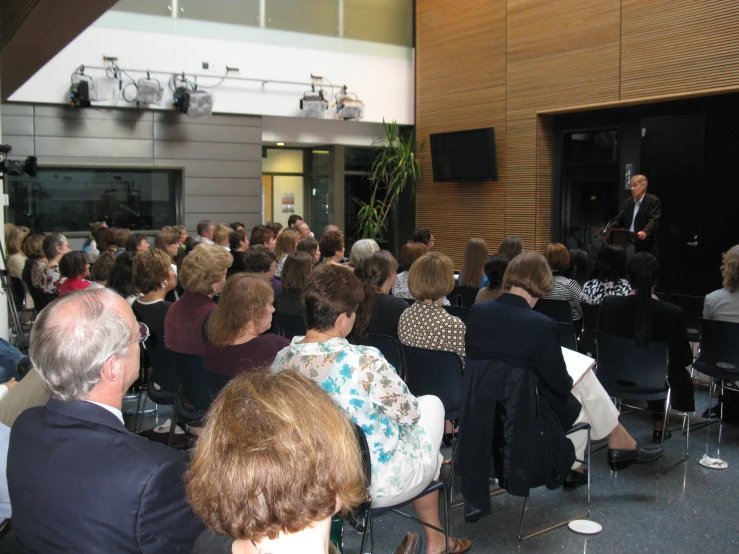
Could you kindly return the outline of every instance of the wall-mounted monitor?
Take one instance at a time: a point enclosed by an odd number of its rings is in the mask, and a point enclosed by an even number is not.
[[[498,173],[495,134],[495,128],[478,129],[434,134],[430,135],[433,172],[433,178],[435,182],[469,182],[498,181]]]

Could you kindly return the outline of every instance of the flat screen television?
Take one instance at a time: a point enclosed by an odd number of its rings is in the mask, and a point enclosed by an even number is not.
[[[498,181],[498,174],[495,135],[495,128],[478,129],[444,133],[430,134],[433,174],[433,178],[435,182],[451,181],[456,182],[467,182]]]

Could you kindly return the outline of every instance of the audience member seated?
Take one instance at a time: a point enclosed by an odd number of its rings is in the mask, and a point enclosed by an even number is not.
[[[242,375],[234,379],[218,396],[211,407],[205,428],[196,445],[191,468],[186,477],[188,498],[195,512],[201,516],[208,527],[197,540],[192,554],[272,553],[283,552],[307,554],[338,553],[338,549],[329,543],[331,517],[337,513],[345,515],[365,500],[366,488],[359,447],[351,425],[325,392],[297,372],[287,371],[273,374],[265,373]]]
[[[7,472],[13,515],[13,531],[22,548],[29,553],[65,552],[189,552],[204,527],[186,501],[182,476],[186,468],[186,455],[133,434],[126,429],[121,412],[122,397],[139,376],[140,342],[145,339],[131,309],[123,299],[106,288],[69,294],[53,303],[38,316],[31,334],[30,355],[51,395],[46,406],[27,409],[19,416],[11,430]]]
[[[421,227],[416,229],[413,234],[412,242],[421,243],[426,246],[427,250],[431,250],[435,244],[435,238],[430,228]],[[407,271],[410,267],[404,266]]]
[[[578,283],[574,280],[568,278],[564,275],[568,268],[570,259],[569,252],[565,245],[558,243],[550,243],[544,251],[544,256],[548,263],[553,274],[553,286],[550,292],[546,296],[547,299],[562,300],[569,302],[573,321],[573,323],[578,331],[582,329],[582,309],[580,302],[582,291]]]
[[[344,256],[344,238],[342,233],[338,231],[329,231],[323,235],[319,243],[319,247],[320,253],[323,258],[323,264],[335,263],[339,264],[343,262]]]
[[[349,267],[356,270],[356,269],[361,268],[364,261],[370,254],[380,251],[380,248],[376,241],[372,239],[360,239],[352,245],[349,260]]]
[[[605,296],[626,296],[632,291],[626,276],[627,259],[622,247],[606,246],[599,251],[593,273],[593,278],[585,283],[582,290],[581,301],[586,304],[593,305],[600,305]]]
[[[42,299],[43,292],[34,284],[32,275],[39,272],[39,269],[34,270],[34,267],[40,264],[46,264],[46,258],[43,251],[43,246],[44,234],[32,234],[27,236],[23,243],[23,250],[26,258],[21,277],[27,288],[33,300],[30,305],[26,304],[29,309],[33,308],[42,309],[49,300],[45,302],[42,300],[42,305],[37,307],[34,303],[36,298]]]
[[[170,256],[162,250],[156,248],[149,251],[136,255],[133,262],[133,283],[135,287],[141,294],[132,304],[132,308],[137,320],[145,324],[149,330],[149,338],[147,342],[147,349],[151,351],[155,349],[163,350],[165,346],[165,335],[164,324],[166,315],[172,304],[165,300],[166,295],[175,288],[176,283]],[[170,392],[176,392],[179,388],[175,368],[165,367],[153,366],[152,385],[156,391],[163,390]]]
[[[436,251],[423,256],[413,263],[409,273],[408,284],[410,291],[416,299],[415,303],[400,316],[398,335],[401,342],[409,346],[434,350],[453,351],[463,359],[465,355],[465,324],[457,317],[449,314],[442,306],[442,300],[453,290],[455,283],[452,260]]]
[[[503,278],[508,265],[508,258],[504,255],[500,254],[496,254],[489,257],[485,264],[485,273],[488,280],[487,286],[479,291],[476,297],[475,303],[478,303],[497,299],[503,292],[502,286]]]
[[[723,287],[705,296],[703,318],[708,319],[739,323],[739,245],[735,245],[723,254],[722,261],[721,270],[723,281]]]
[[[466,337],[467,359],[466,371],[472,371],[479,364],[486,364],[490,360],[500,360],[522,371],[533,371],[539,379],[538,390],[540,399],[548,404],[564,431],[577,423],[586,422],[592,424],[592,441],[608,438],[608,462],[615,472],[634,463],[647,463],[660,457],[663,452],[661,447],[640,447],[619,422],[619,413],[593,371],[589,371],[575,386],[567,370],[559,344],[557,327],[554,321],[532,309],[538,300],[546,296],[553,286],[553,275],[543,255],[531,252],[516,256],[509,264],[504,277],[503,287],[506,292],[494,301],[475,304],[470,311]],[[577,458],[582,461],[588,437],[584,431],[568,436],[574,445]],[[576,461],[566,483],[573,487],[586,482],[581,464]]]
[[[484,271],[484,267],[489,255],[488,247],[486,243],[483,239],[475,238],[470,238],[466,246],[464,255],[463,268],[458,277],[458,284],[461,286],[480,289],[487,286],[488,279]]]
[[[682,316],[682,309],[671,304],[652,298],[652,292],[658,278],[659,266],[655,256],[646,252],[638,252],[629,260],[627,268],[629,282],[633,293],[627,296],[612,296],[604,298],[601,307],[598,328],[614,336],[634,339],[638,346],[647,347],[651,341],[667,343],[669,351],[668,378],[671,388],[672,407],[680,411],[691,412],[695,410],[693,385],[690,374],[686,367],[692,363],[693,357]],[[664,400],[647,402],[654,424],[653,441],[659,443],[662,439],[664,412]],[[672,435],[668,429],[665,434],[665,440]]]
[[[269,221],[265,223],[265,227],[266,227],[272,231],[276,241],[281,234],[283,229],[283,225],[278,222]]]
[[[366,328],[367,333],[391,336],[398,339],[398,327],[401,315],[409,307],[406,300],[389,295],[397,275],[397,262],[389,251],[380,251],[371,254],[365,259],[361,267],[356,270],[356,275],[365,281],[365,293],[367,297],[367,301],[371,307],[371,316]]]
[[[99,255],[97,260],[92,266],[90,270],[90,275],[93,282],[97,285],[107,287],[110,279],[110,275],[115,264],[116,259],[114,254],[108,251],[104,251]]]
[[[237,221],[238,222],[233,222],[229,224],[229,227],[234,231],[244,231],[245,227],[244,223]]]
[[[83,251],[88,262],[93,265],[100,255],[100,250],[104,248],[104,235],[102,235],[102,242],[98,242],[98,238],[100,237],[100,230],[108,227],[104,219],[90,222],[90,230],[88,238],[84,247],[83,246]]]
[[[274,232],[262,224],[254,226],[252,230],[251,236],[249,240],[251,247],[258,245],[262,245],[274,252],[276,241]]]
[[[288,228],[297,230],[297,226],[299,222],[303,221],[303,219],[300,215],[294,214],[293,214],[289,216],[288,221]]]
[[[252,245],[245,254],[245,266],[247,272],[261,274],[271,283],[274,291],[275,297],[279,297],[282,291],[281,281],[275,278],[274,273],[276,264],[274,252],[261,244],[256,245]]]
[[[281,282],[282,291],[277,300],[276,304],[278,313],[282,314],[303,316],[303,310],[301,300],[301,295],[306,285],[313,266],[312,259],[308,253],[300,251],[296,251],[288,256],[284,264]]]
[[[242,230],[232,232],[229,236],[229,241],[230,251],[233,259],[233,263],[229,269],[227,275],[228,276],[246,271],[244,259],[245,253],[249,247],[249,242],[244,231]]]
[[[125,252],[117,257],[111,271],[108,287],[116,292],[126,299],[130,306],[136,298],[138,293],[133,283],[133,277],[132,270],[135,254],[129,252]]]
[[[178,274],[178,269],[184,256],[179,244],[179,235],[171,228],[168,230],[162,230],[155,236],[154,247],[167,253],[170,257],[170,261],[175,278]]]
[[[370,489],[373,507],[383,507],[412,499],[425,489],[434,478],[438,478],[442,457],[439,451],[443,431],[444,409],[439,399],[431,396],[416,398],[410,394],[405,384],[376,348],[351,345],[346,339],[356,325],[360,331],[367,319],[362,282],[349,268],[336,264],[325,264],[312,272],[303,295],[306,313],[307,332],[305,337],[298,336],[278,354],[273,365],[274,371],[295,370],[317,382],[365,433],[370,450],[372,475]],[[422,521],[440,527],[438,512],[438,493],[432,493],[414,501],[415,510]],[[445,543],[443,534],[425,527],[428,554],[444,552]],[[464,552],[470,548],[470,542],[450,539],[450,552]]]
[[[408,281],[409,271],[416,260],[427,253],[428,249],[422,242],[410,242],[401,247],[400,260],[400,264],[405,270],[397,275],[395,283],[391,290],[393,296],[409,300],[416,300],[408,287]],[[444,305],[450,305],[449,301],[445,296],[441,303]]]
[[[228,226],[223,224],[219,224],[215,226],[213,233],[213,242],[218,245],[224,248],[229,249],[230,239],[229,240],[230,234],[234,231]]]
[[[30,232],[29,228],[25,226],[17,226],[11,231],[6,245],[7,251],[7,267],[8,273],[11,277],[15,277],[21,279],[24,266],[27,258],[22,249],[23,242]]]
[[[32,280],[34,285],[50,298],[55,298],[59,296],[59,288],[61,284],[61,276],[59,270],[59,262],[62,256],[71,251],[69,244],[65,236],[59,233],[50,233],[44,237],[42,246],[47,263],[34,265],[34,273],[32,273]]]
[[[296,251],[303,251],[307,253],[311,256],[313,265],[317,265],[320,260],[319,242],[312,237],[306,237],[300,239],[296,248]]]
[[[242,273],[229,278],[224,287],[219,304],[205,319],[204,330],[207,339],[204,346],[203,361],[206,369],[212,373],[217,390],[222,388],[234,377],[243,372],[251,372],[271,364],[279,351],[289,344],[289,340],[275,334],[265,333],[270,329],[272,321],[274,293],[270,283],[266,279],[252,274]]]
[[[501,243],[498,249],[497,253],[505,256],[509,262],[519,255],[523,252],[523,240],[517,236],[506,236]]]
[[[202,356],[205,345],[202,330],[203,323],[207,315],[215,309],[216,305],[213,298],[222,291],[226,278],[226,273],[233,260],[229,252],[215,244],[199,244],[184,259],[180,273],[180,282],[185,292],[169,309],[165,318],[165,344],[168,349],[178,353]]]
[[[314,234],[311,231],[308,225],[304,220],[300,220],[295,224],[295,228],[298,232],[300,239],[309,238],[314,238]]]
[[[207,219],[199,221],[196,227],[197,236],[192,242],[192,249],[198,244],[213,244],[213,236],[215,225],[212,221]]]
[[[60,287],[60,296],[76,290],[84,290],[93,285],[87,278],[89,274],[90,265],[87,261],[82,251],[69,252],[62,257],[59,263],[59,269],[62,280]]]
[[[130,234],[130,230],[125,228],[111,227],[106,230],[105,235],[105,248],[118,256],[125,252],[125,246]]]
[[[145,235],[142,233],[133,233],[128,236],[125,245],[125,251],[135,254],[141,252],[145,252],[149,250],[150,246]]]
[[[277,239],[275,249],[276,262],[275,275],[276,278],[281,278],[282,269],[288,255],[296,251],[296,248],[299,240],[297,231],[290,229],[281,232]]]

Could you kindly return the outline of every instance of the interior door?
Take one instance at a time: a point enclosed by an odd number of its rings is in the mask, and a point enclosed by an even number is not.
[[[648,192],[660,197],[662,209],[658,239],[660,274],[658,289],[667,292],[698,295],[707,293],[701,279],[701,270],[704,260],[702,244],[707,239],[703,235],[703,197],[705,185],[705,116],[699,113],[642,119],[641,160],[640,172],[648,178]]]

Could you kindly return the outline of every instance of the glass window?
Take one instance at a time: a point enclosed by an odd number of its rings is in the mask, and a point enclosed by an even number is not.
[[[178,223],[177,210],[182,175],[180,170],[140,170],[46,168],[38,170],[37,177],[14,177],[9,180],[8,189],[10,201],[6,221],[19,225],[26,225],[33,230],[66,232],[87,231],[91,217],[105,217],[110,225],[139,230],[151,230]]]
[[[321,150],[313,150],[311,153],[311,169],[312,173],[317,174],[327,174],[330,169],[330,158],[329,151]]]
[[[179,18],[218,22],[250,26],[259,26],[259,0],[179,0],[180,9]]]
[[[323,228],[329,224],[330,196],[331,190],[328,176],[310,176],[311,202],[311,206],[310,223],[317,238],[320,240],[318,236],[322,232]]]
[[[567,163],[591,163],[616,162],[618,155],[618,134],[617,130],[606,130],[602,131],[575,132],[565,134],[563,142],[564,150],[564,161]]]
[[[262,173],[294,173],[303,174],[304,150],[298,149],[266,148],[266,157],[262,157]]]
[[[330,36],[338,36],[338,0],[266,0],[266,28]]]
[[[412,0],[344,0],[344,37],[367,41],[394,44],[404,46],[412,46]]]
[[[154,15],[167,16],[171,16],[171,0],[120,0],[110,9],[114,10]]]
[[[345,149],[344,162],[345,166],[344,167],[345,171],[369,171],[378,149],[370,148],[359,148],[347,147]]]

